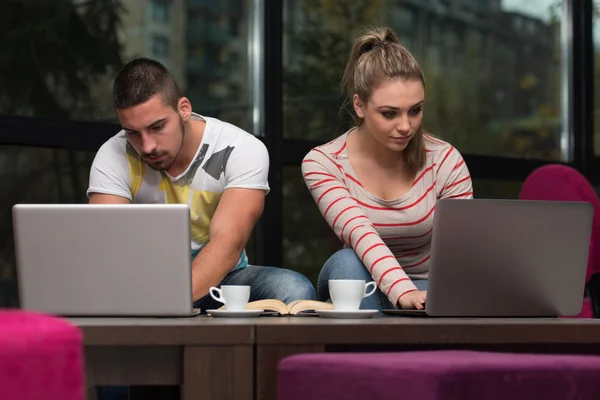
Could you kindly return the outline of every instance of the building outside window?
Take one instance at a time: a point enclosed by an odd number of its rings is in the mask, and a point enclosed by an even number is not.
[[[152,13],[152,17],[153,21],[158,22],[169,22],[170,18],[170,1],[166,0],[151,0]]]

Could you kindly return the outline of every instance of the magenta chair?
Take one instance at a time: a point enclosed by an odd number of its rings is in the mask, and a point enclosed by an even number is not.
[[[84,365],[83,357],[82,336],[78,328],[68,323],[65,319],[14,309],[0,310],[0,400],[40,400],[44,399],[61,400],[83,400],[85,396]]]
[[[594,208],[594,216],[586,278],[586,290],[589,296],[584,298],[582,310],[576,317],[583,318],[598,318],[600,314],[599,298],[600,290],[600,201],[595,191],[587,179],[580,173],[571,167],[559,164],[551,164],[535,169],[527,178],[522,187],[519,198],[523,200],[574,201],[590,202]]]
[[[600,356],[514,354],[468,351],[416,351],[410,352],[376,353],[330,353],[293,355],[282,360],[278,367],[277,400],[303,400],[308,399],[331,400],[397,399],[434,400],[487,400],[532,399],[557,400],[600,399]]]

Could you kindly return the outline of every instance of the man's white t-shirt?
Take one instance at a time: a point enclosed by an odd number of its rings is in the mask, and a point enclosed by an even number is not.
[[[266,195],[269,191],[268,179],[269,159],[267,149],[261,141],[249,133],[233,125],[214,118],[204,117],[194,113],[192,119],[205,120],[206,124],[202,140],[193,160],[185,171],[178,176],[172,177],[165,171],[156,171],[147,166],[128,142],[126,132],[122,130],[102,145],[96,155],[91,168],[87,194],[96,193],[115,195],[129,199],[132,203],[153,204],[186,204],[190,205],[191,221],[191,244],[192,254],[194,258],[209,241],[209,226],[223,192],[229,188],[244,188],[264,190]],[[247,257],[244,249],[234,269],[247,267]]]

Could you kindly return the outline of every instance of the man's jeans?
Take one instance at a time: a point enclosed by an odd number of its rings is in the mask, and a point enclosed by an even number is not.
[[[250,301],[266,299],[276,299],[280,300],[286,304],[296,300],[315,300],[316,296],[315,289],[311,282],[304,276],[296,272],[281,268],[249,265],[248,267],[230,272],[222,281],[219,286],[224,285],[246,285],[251,286]],[[203,297],[194,303],[194,307],[201,309],[203,313],[208,309],[217,309],[224,305],[215,300],[208,294]]]

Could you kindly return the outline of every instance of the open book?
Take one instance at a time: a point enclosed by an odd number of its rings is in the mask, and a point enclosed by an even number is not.
[[[265,299],[247,303],[246,309],[264,309],[266,314],[293,315],[317,315],[314,310],[334,310],[333,303],[329,303],[312,300],[296,300],[286,305],[286,304],[279,300],[273,299]],[[224,305],[219,309],[225,309]]]

